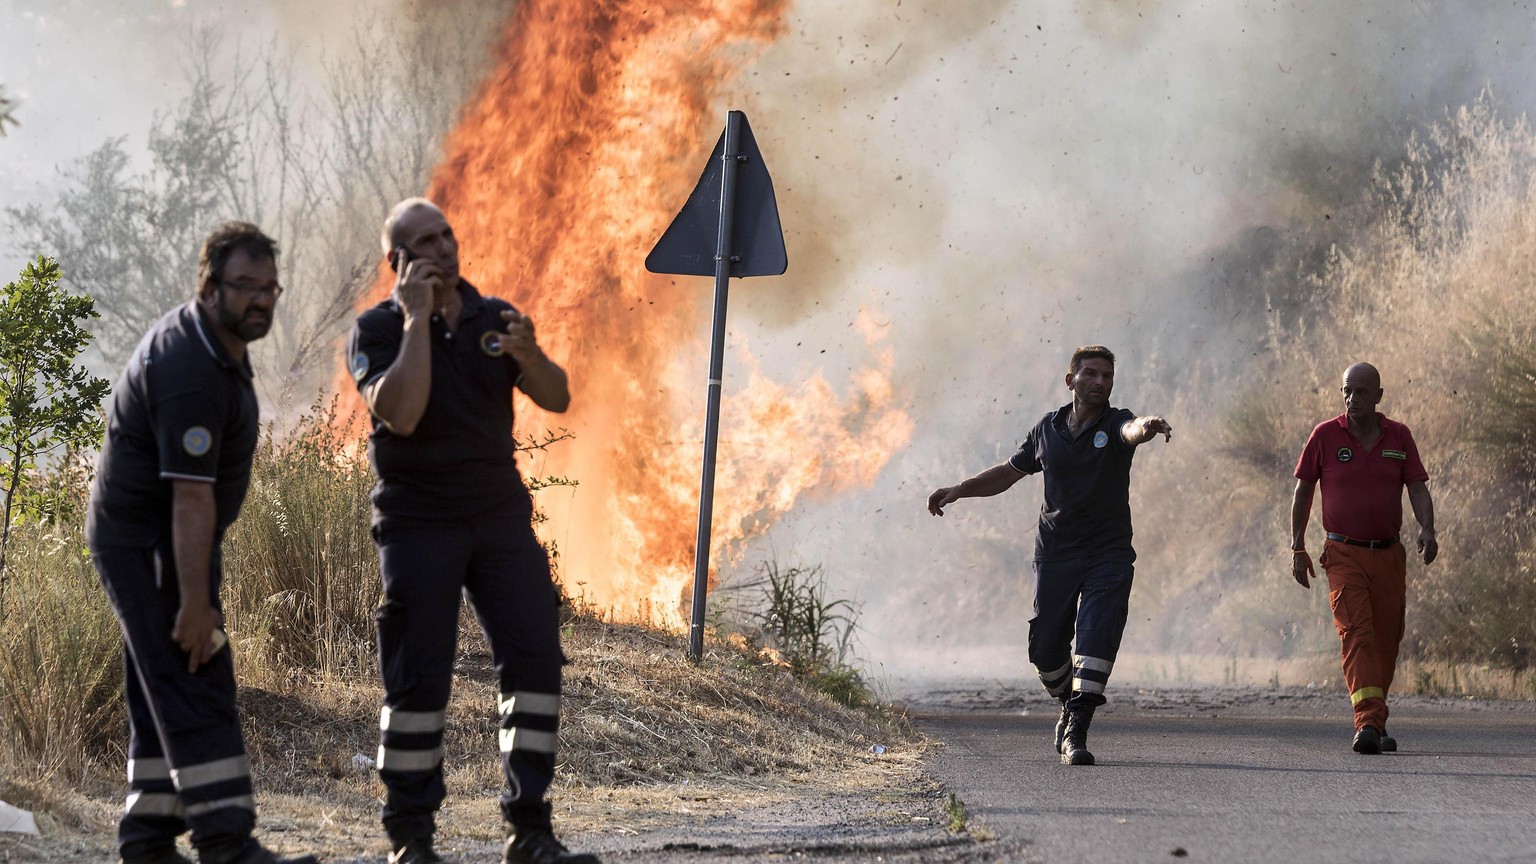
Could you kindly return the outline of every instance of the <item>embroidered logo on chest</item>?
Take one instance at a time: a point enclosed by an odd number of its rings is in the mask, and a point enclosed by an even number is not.
[[[1403,451],[1384,449],[1381,455],[1385,458],[1406,461],[1407,457],[1407,453]]]
[[[1352,451],[1347,447],[1341,447],[1337,452],[1337,457],[1340,462],[1347,462],[1351,460],[1353,455]]]
[[[500,357],[504,355],[504,350],[501,344],[500,339],[501,334],[493,330],[488,330],[482,334],[479,340],[479,345],[481,349],[487,356],[494,357]]]
[[[206,455],[212,447],[211,434],[207,428],[200,426],[195,426],[186,430],[182,437],[182,445],[185,452],[194,457],[200,457]]]
[[[1107,433],[1101,430],[1095,433],[1093,440],[1094,448],[1101,449],[1107,446],[1108,438]]]

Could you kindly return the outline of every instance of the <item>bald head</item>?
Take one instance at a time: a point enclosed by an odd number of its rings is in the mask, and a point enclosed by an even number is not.
[[[1361,362],[1351,365],[1344,373],[1341,391],[1344,397],[1346,413],[1352,423],[1364,424],[1369,429],[1376,421],[1376,410],[1383,395],[1378,369],[1370,364]]]
[[[1353,364],[1345,370],[1343,380],[1347,385],[1354,381],[1356,386],[1365,388],[1376,389],[1381,388],[1381,381],[1379,372],[1373,365],[1363,362],[1358,362]]]
[[[407,272],[417,272],[418,265],[432,271],[428,275],[439,283],[439,287],[450,291],[458,286],[460,278],[459,269],[458,241],[442,210],[429,200],[420,197],[403,200],[391,210],[384,223],[381,239],[384,250],[390,261],[405,280]],[[394,255],[394,249],[401,249],[408,264],[402,266]]]
[[[408,239],[399,236],[398,228],[403,218],[417,210],[428,210],[442,217],[442,210],[431,201],[422,197],[413,197],[401,201],[392,208],[384,221],[381,236],[382,249],[387,254],[397,246],[405,244]]]

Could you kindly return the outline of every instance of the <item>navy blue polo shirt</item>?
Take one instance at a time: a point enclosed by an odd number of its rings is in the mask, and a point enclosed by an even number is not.
[[[452,333],[435,314],[431,321],[431,384],[426,410],[410,436],[395,435],[375,416],[369,442],[369,458],[378,480],[373,492],[374,524],[455,521],[507,504],[531,513],[531,501],[514,461],[512,390],[522,375],[518,362],[503,350],[498,337],[505,335],[501,312],[514,308],[500,298],[484,297],[462,278],[459,287],[462,305],[458,327]],[[359,315],[354,325],[348,345],[349,370],[360,392],[377,379],[396,361],[403,337],[404,315],[393,299],[385,300]]]
[[[113,392],[105,437],[91,491],[85,536],[93,548],[112,545],[149,546],[170,535],[172,524],[172,482],[179,479],[214,483],[217,537],[236,519],[248,488],[253,454],[259,435],[259,412],[248,357],[237,363],[215,336],[214,326],[194,300],[168,313],[152,327],[137,346]]]
[[[1136,417],[1130,410],[1108,407],[1096,422],[1072,439],[1066,427],[1070,404],[1045,415],[1029,433],[1017,452],[1008,461],[1012,467],[1026,475],[1044,472],[1044,499],[1040,513],[1035,555],[1037,561],[1057,561],[1121,550],[1134,559],[1129,501],[1130,470],[1136,448],[1122,438],[1122,426]]]

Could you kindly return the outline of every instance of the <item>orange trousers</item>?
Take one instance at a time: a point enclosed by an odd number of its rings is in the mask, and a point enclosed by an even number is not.
[[[1385,549],[1370,549],[1328,540],[1320,559],[1329,583],[1330,606],[1341,641],[1343,674],[1350,692],[1356,730],[1367,725],[1384,732],[1388,716],[1387,695],[1394,676],[1400,641],[1404,632],[1406,601],[1406,549],[1400,541]]]

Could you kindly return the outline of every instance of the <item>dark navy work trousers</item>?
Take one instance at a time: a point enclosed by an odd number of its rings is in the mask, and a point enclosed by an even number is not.
[[[200,849],[235,850],[248,843],[256,819],[251,779],[236,703],[236,684],[230,648],[222,649],[195,672],[187,672],[188,656],[171,637],[181,599],[170,536],[154,547],[93,547],[93,561],[124,634],[125,687],[129,718],[128,774],[130,792],[119,827],[119,846],[131,855],[172,847],[177,836],[190,828],[192,843]],[[211,565],[211,596],[217,609],[221,559],[216,546]]]
[[[563,656],[559,645],[557,599],[546,552],[538,543],[525,508],[507,507],[455,522],[401,525],[385,521],[374,528],[385,598],[377,616],[380,667],[385,690],[378,769],[387,791],[381,819],[395,847],[435,832],[434,815],[444,798],[442,741],[453,672],[461,596],[467,598],[488,641],[499,680],[500,750],[507,786],[500,799],[504,819],[518,828],[549,821],[544,796],[554,773]]]
[[[1134,553],[1117,551],[1067,560],[1034,562],[1035,586],[1034,616],[1029,623],[1029,657],[1048,693],[1066,702],[1069,708],[1099,706],[1106,701],[1103,694],[1115,661],[1128,615],[1128,600],[1132,586]],[[1075,656],[1073,650],[1074,634],[1077,642]]]

